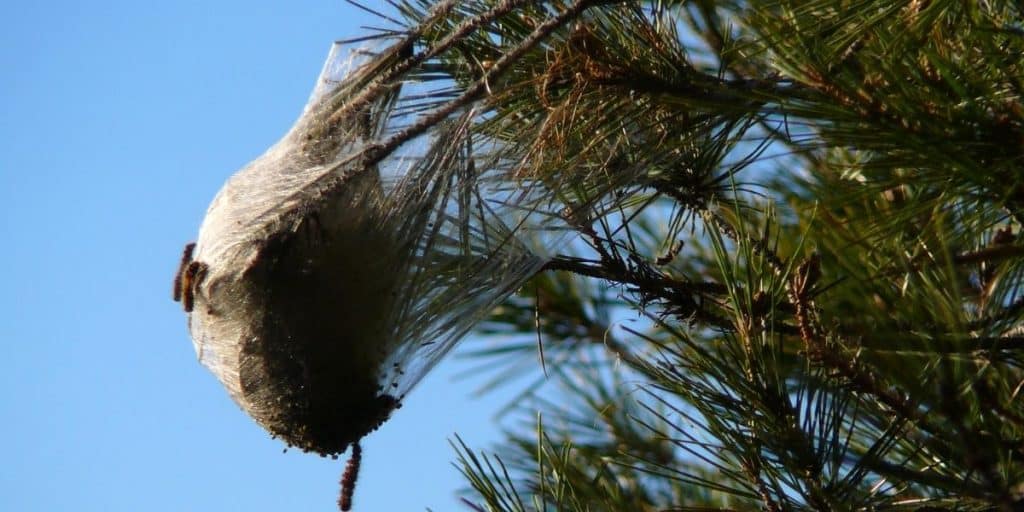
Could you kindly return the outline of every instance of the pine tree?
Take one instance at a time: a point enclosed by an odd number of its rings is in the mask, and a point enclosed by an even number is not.
[[[542,184],[564,208],[564,223],[579,234],[538,275],[479,324],[477,337],[463,346],[501,382],[520,372],[537,377],[507,414],[509,437],[493,456],[456,442],[461,466],[472,489],[465,502],[476,510],[1024,510],[1024,291],[1024,75],[1024,8],[1017,2],[948,0],[632,1],[404,0],[393,4],[402,19],[380,35],[414,45],[412,56],[380,75],[376,86],[402,80],[424,88],[416,103],[402,106],[412,120],[392,141],[428,132],[456,116],[468,121],[474,144],[518,179]]]

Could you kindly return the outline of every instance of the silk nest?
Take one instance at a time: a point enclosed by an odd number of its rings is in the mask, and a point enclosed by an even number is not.
[[[381,80],[391,67],[409,57],[412,49],[401,44],[374,43],[357,47],[334,45],[300,118],[280,141],[229,179],[210,204],[195,244],[186,249],[175,285],[175,296],[185,304],[191,336],[200,361],[219,379],[235,402],[273,435],[300,449],[335,456],[386,421],[424,374],[489,311],[536,273],[555,250],[572,236],[560,213],[564,208],[542,184],[513,176],[514,163],[489,156],[488,142],[472,136],[473,104],[455,113],[423,133],[407,138],[402,131],[417,119],[418,83]]]

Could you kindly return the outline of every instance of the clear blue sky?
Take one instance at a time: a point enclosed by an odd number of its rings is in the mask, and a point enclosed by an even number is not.
[[[0,511],[211,511],[334,510],[343,462],[283,449],[240,411],[195,357],[180,307],[170,300],[170,284],[183,244],[194,239],[207,205],[225,179],[281,136],[301,110],[332,41],[361,33],[357,25],[373,20],[339,0],[281,2],[249,1],[101,2],[6,2],[0,11],[4,26],[0,34],[0,182],[3,285],[0,289],[0,435],[5,443],[0,474]],[[417,387],[391,421],[364,442],[364,465],[356,495],[357,511],[466,510],[452,497],[462,481],[450,463],[454,456],[446,441],[456,430],[474,447],[482,448],[498,439],[492,416],[502,397],[469,400],[473,383],[453,380],[451,358]]]

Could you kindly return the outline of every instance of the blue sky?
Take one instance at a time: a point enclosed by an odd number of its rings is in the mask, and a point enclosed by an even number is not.
[[[4,211],[0,221],[0,261],[5,272],[0,302],[0,435],[5,441],[5,462],[0,468],[0,511],[210,511],[334,510],[343,462],[283,449],[232,403],[215,378],[197,363],[179,305],[170,301],[170,284],[183,244],[194,239],[207,205],[227,177],[279,138],[300,112],[333,40],[358,35],[362,23],[380,24],[340,0],[292,2],[7,2],[0,10],[5,27],[0,33],[0,194]],[[357,510],[464,510],[452,494],[461,484],[447,440],[456,431],[472,446],[482,448],[499,439],[493,416],[503,397],[469,398],[474,383],[451,379],[460,366],[448,359],[421,383],[390,422],[364,442],[364,464],[355,498]]]

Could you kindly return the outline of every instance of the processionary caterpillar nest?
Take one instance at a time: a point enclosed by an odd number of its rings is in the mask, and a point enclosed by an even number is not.
[[[406,140],[388,155],[375,154],[379,142],[393,136],[417,117],[407,108],[422,85],[414,82],[380,82],[379,77],[412,53],[407,43],[377,49],[334,46],[302,116],[279,142],[228,180],[210,205],[194,246],[185,250],[173,294],[186,305],[190,332],[200,361],[215,374],[235,401],[265,429],[291,446],[333,457],[382,424],[401,403],[407,392],[480,318],[542,267],[548,250],[565,241],[569,233],[541,184],[512,179],[511,163],[491,158],[471,133],[472,108],[454,114],[423,135]]]

